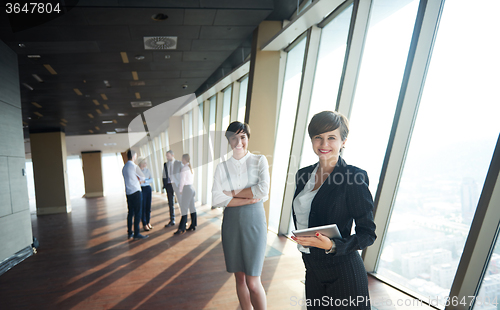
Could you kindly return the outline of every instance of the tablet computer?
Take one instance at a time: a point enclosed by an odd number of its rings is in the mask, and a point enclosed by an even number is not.
[[[296,236],[304,237],[305,236],[315,236],[315,233],[318,232],[326,236],[331,239],[341,239],[342,237],[338,228],[336,224],[330,224],[332,225],[327,225],[314,227],[305,229],[297,230],[293,230],[292,233]]]

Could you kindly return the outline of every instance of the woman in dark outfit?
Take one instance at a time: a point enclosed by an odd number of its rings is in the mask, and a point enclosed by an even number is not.
[[[296,175],[296,189],[293,202],[293,218],[296,229],[301,229],[331,224],[337,224],[343,238],[332,240],[317,232],[315,237],[292,237],[298,244],[306,269],[306,304],[308,309],[327,309],[331,308],[350,309],[370,309],[367,274],[358,250],[362,250],[373,243],[376,238],[373,217],[373,200],[368,187],[368,176],[364,170],[347,164],[340,156],[340,151],[344,146],[349,131],[347,119],[340,112],[324,111],[315,115],[311,120],[308,129],[314,151],[318,156],[319,162],[299,170]],[[355,224],[355,234],[351,234],[353,220]]]

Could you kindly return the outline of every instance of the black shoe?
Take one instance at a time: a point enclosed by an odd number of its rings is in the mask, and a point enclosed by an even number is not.
[[[148,236],[150,235],[145,235],[139,234],[135,236],[134,235],[134,240],[143,239],[150,237]]]
[[[146,231],[150,231],[149,227],[147,226],[143,226],[143,230]]]
[[[185,233],[185,230],[181,231],[183,230],[176,230],[178,231],[174,232],[174,235],[180,235]]]
[[[128,234],[128,240],[133,239],[133,234]]]
[[[175,221],[172,221],[172,220],[167,224],[166,223],[165,227],[170,227],[175,225]]]
[[[189,231],[195,231],[196,229],[196,227],[192,226],[191,226],[186,230]]]

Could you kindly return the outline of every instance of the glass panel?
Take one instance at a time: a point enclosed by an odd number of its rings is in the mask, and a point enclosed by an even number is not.
[[[284,193],[290,157],[289,156],[291,149],[293,135],[291,134],[294,130],[302,73],[305,50],[307,40],[304,38],[292,49],[288,52],[287,56],[282,96],[275,142],[275,151],[272,169],[270,200],[269,229],[276,232],[278,231]]]
[[[124,165],[122,157],[120,153],[110,153],[102,155],[102,159],[101,166],[102,164],[103,182],[104,188],[106,195],[118,193],[121,194],[125,192],[125,188],[123,179],[122,170]]]
[[[309,114],[308,119],[310,120],[314,114],[326,110],[335,110],[339,85],[342,74],[348,35],[352,12],[353,5],[351,4],[322,29],[318,58],[316,66],[313,89],[309,110]],[[302,167],[313,164],[317,161],[317,157],[311,149],[310,140],[306,134],[303,147],[300,167]]]
[[[69,186],[70,199],[81,198],[85,193],[85,185],[82,165],[82,161],[79,155],[75,156],[67,156],[67,174]]]
[[[188,128],[189,144],[188,146],[189,148],[187,153],[192,157],[193,155],[193,114],[192,110],[188,112]]]
[[[245,120],[246,102],[248,86],[248,76],[246,77],[240,81],[240,87],[239,98],[238,107],[237,120],[241,122],[244,122]]]
[[[199,109],[198,114],[199,112],[198,121],[198,157],[197,155],[198,160],[197,167],[198,167],[197,172],[198,176],[197,180],[198,184],[198,191],[196,192],[196,196],[200,201],[201,199],[202,188],[203,176],[203,136],[204,132],[203,117],[203,102],[199,104]]]
[[[383,275],[416,292],[443,302],[448,295],[463,249],[500,130],[498,118],[500,111],[498,87],[500,83],[500,63],[495,30],[500,28],[500,21],[496,16],[500,6],[500,2],[492,0],[483,2],[481,6],[470,6],[470,1],[449,1],[445,4],[421,100],[420,106],[388,229],[383,246],[378,272]]]
[[[500,303],[500,241],[498,238],[498,230],[497,233],[497,238],[492,255],[490,258],[485,274],[481,282],[479,292],[475,299],[474,310],[497,310],[497,307]]]
[[[209,100],[210,105],[209,114],[209,148],[208,152],[209,152],[208,156],[207,181],[207,204],[211,205],[211,200],[212,196],[211,193],[213,181],[213,177],[214,167],[213,163],[214,159],[214,137],[216,126],[215,121],[216,123],[216,97],[218,96],[214,96]]]
[[[407,58],[418,7],[418,0],[401,1],[375,0],[372,5],[371,17],[368,31],[352,109],[350,119],[350,131],[343,156],[348,163],[358,166],[367,171],[370,181],[370,189],[372,193],[376,193],[379,177],[385,154],[394,116]],[[377,140],[366,134],[373,128],[377,128]],[[370,156],[366,156],[366,149],[370,149]]]
[[[231,85],[224,90],[223,95],[223,104],[221,132],[221,143],[220,148],[221,146],[220,152],[221,160],[224,160],[228,158],[226,155],[228,155],[228,149],[231,150],[228,146],[227,140],[225,136],[225,132],[230,123],[230,111],[231,103],[232,89]]]

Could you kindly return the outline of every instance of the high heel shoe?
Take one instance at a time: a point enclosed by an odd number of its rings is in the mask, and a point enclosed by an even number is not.
[[[180,230],[176,230],[178,231],[174,232],[174,235],[180,235],[185,233],[187,231],[183,230],[185,231]]]
[[[196,227],[192,226],[191,226],[186,230],[189,231],[195,231],[196,229]]]
[[[154,227],[150,224],[147,225],[149,229],[153,229]]]
[[[143,227],[144,231],[150,231],[150,228],[146,225],[144,226]]]

